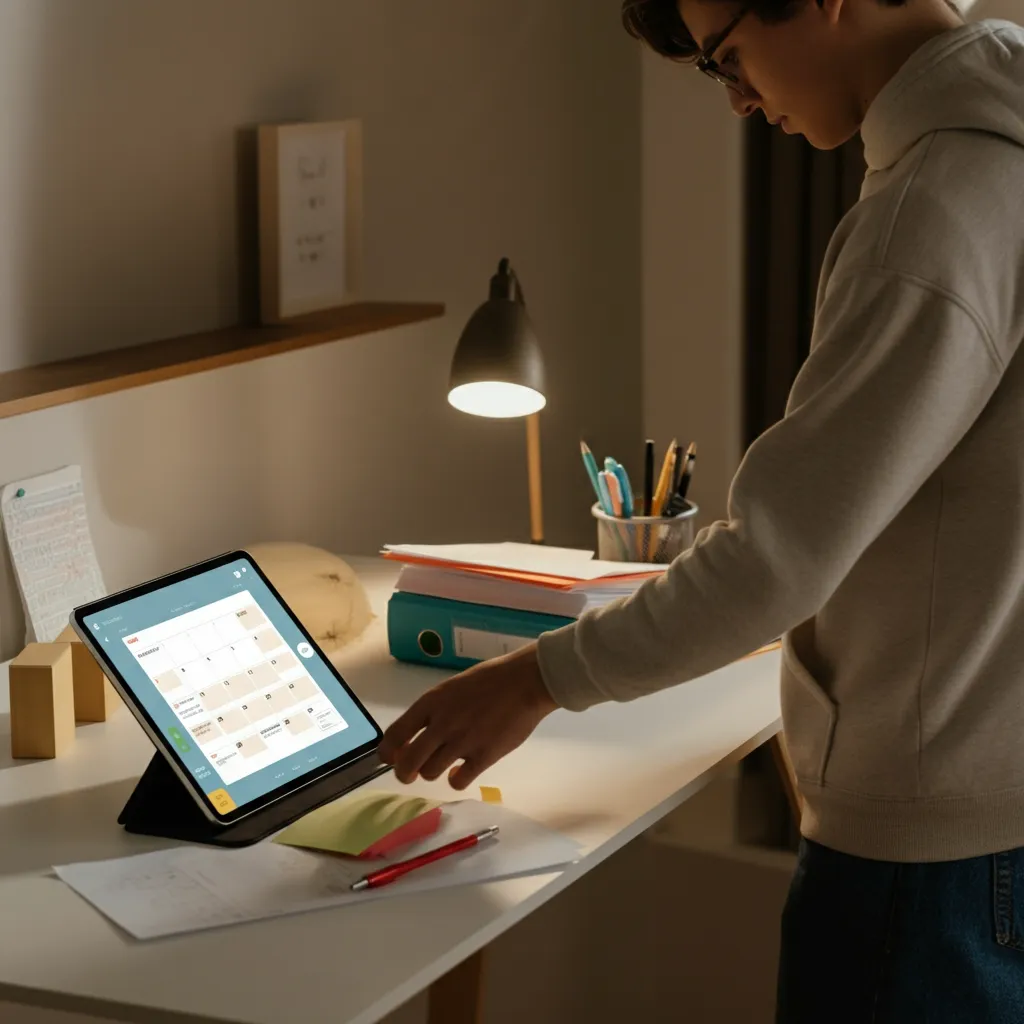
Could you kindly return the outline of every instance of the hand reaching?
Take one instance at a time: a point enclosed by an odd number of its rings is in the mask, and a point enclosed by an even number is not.
[[[394,766],[396,778],[407,784],[419,776],[433,781],[459,761],[463,762],[449,772],[449,782],[457,791],[467,788],[480,774],[527,739],[542,719],[557,708],[541,678],[535,643],[517,652],[480,664],[439,684],[421,697],[387,729],[378,752],[383,761]]]

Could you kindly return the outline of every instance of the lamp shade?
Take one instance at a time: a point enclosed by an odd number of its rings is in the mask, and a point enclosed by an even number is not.
[[[543,361],[539,346],[527,313],[520,285],[507,259],[502,259],[490,283],[490,295],[469,320],[459,340],[452,362],[450,378],[449,403],[459,410],[476,415],[497,418],[523,417],[537,412],[546,405]]]

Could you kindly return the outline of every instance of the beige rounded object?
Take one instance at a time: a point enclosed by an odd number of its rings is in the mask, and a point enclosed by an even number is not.
[[[359,637],[374,618],[364,587],[350,566],[337,555],[305,544],[286,542],[253,544],[246,549],[325,653],[336,652]]]

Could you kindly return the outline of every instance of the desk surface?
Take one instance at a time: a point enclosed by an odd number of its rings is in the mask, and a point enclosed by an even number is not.
[[[719,767],[735,761],[772,736],[779,729],[778,652],[771,652],[630,705],[601,706],[581,715],[561,711],[549,717],[527,744],[486,773],[480,782],[500,786],[507,805],[575,838],[587,852],[580,862],[557,874],[393,898],[358,907],[338,908],[149,942],[133,941],[47,872],[53,864],[118,856],[155,849],[162,841],[129,835],[116,824],[117,815],[153,751],[148,740],[123,707],[108,722],[79,727],[71,753],[54,761],[14,762],[9,757],[6,666],[0,667],[0,998],[129,1021],[227,1021],[257,1024],[370,1024],[389,1013],[629,842],[702,787]],[[351,559],[364,580],[378,618],[366,635],[337,658],[343,673],[383,727],[416,697],[443,676],[436,670],[395,663],[386,653],[383,615],[397,567],[374,559]],[[413,790],[443,797],[452,793],[443,783],[418,783]]]

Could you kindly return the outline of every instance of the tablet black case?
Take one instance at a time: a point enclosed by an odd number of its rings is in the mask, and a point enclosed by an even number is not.
[[[157,749],[117,820],[129,832],[219,846],[237,847],[250,845],[283,828],[310,811],[389,771],[391,767],[382,763],[374,752],[231,824],[224,825],[211,821],[205,816],[161,752]]]

